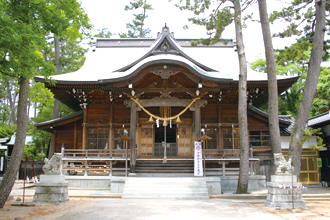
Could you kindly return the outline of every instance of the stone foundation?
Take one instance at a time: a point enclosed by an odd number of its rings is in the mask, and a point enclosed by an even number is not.
[[[267,182],[268,189],[268,193],[265,205],[272,208],[307,208],[303,200],[301,191],[302,183],[297,182],[297,178],[294,174],[293,176],[283,174],[285,175],[271,175],[271,182]]]
[[[266,189],[266,176],[262,175],[251,175],[249,176],[248,189],[250,191],[257,190]],[[238,176],[221,176],[221,190],[227,192],[237,191],[238,178]]]
[[[65,176],[59,175],[40,175],[40,182],[35,184],[36,188],[34,197],[33,202],[47,203],[51,203],[64,202],[69,200],[68,191],[68,187],[69,183],[65,180]]]

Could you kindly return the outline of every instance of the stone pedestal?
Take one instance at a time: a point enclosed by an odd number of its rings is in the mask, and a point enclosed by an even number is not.
[[[33,202],[50,203],[64,202],[69,200],[68,191],[68,187],[69,183],[65,180],[65,176],[61,175],[40,175],[40,182],[35,184],[36,188],[34,197]]]
[[[299,208],[307,208],[303,200],[301,191],[302,183],[297,182],[297,178],[295,175],[287,174],[280,175],[271,175],[271,182],[267,182],[268,189],[268,193],[265,205],[272,208]]]

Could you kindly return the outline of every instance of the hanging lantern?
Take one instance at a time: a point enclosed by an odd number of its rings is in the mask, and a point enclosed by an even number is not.
[[[153,117],[151,116],[150,115],[149,122],[153,122]]]
[[[180,117],[178,116],[176,120],[176,123],[181,123]]]

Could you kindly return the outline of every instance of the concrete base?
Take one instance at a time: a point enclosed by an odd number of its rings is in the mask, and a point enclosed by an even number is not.
[[[53,203],[64,202],[69,200],[68,191],[68,187],[69,183],[65,180],[65,176],[59,175],[40,175],[40,183],[36,183],[35,185],[36,187],[33,202],[46,203]]]
[[[113,177],[111,180],[111,193],[122,193],[125,185],[125,181],[126,182],[128,178],[122,177]]]
[[[209,199],[209,190],[215,192],[220,186],[220,179],[213,178],[195,177],[134,177],[135,178],[130,177],[126,181],[122,195],[122,199]],[[209,179],[209,186],[207,183],[207,179]],[[215,182],[218,186],[213,186]]]
[[[248,190],[250,191],[257,190],[266,189],[266,176],[262,175],[251,175],[250,177],[249,175]],[[227,192],[237,191],[238,176],[221,176],[221,190]]]
[[[267,182],[268,189],[268,193],[265,205],[272,208],[278,209],[289,208],[293,209],[300,208],[307,208],[303,200],[301,191],[302,183],[297,182],[297,177],[289,175],[271,175],[271,182]]]
[[[91,188],[106,189],[110,189],[111,185],[111,181],[112,177],[108,176],[65,176],[66,181],[70,182],[69,183],[69,187],[86,188]]]
[[[221,193],[221,178],[217,177],[204,177],[204,178],[206,181],[208,191],[209,195],[220,195]]]

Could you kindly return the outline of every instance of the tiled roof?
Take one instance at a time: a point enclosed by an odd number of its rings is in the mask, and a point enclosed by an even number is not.
[[[290,115],[279,115],[279,120],[281,121],[285,121],[290,124],[289,126],[285,128],[281,127],[280,130],[281,135],[291,135],[293,126],[295,121],[295,119]]]
[[[327,123],[327,122],[330,123],[330,111],[328,112],[326,112],[316,116],[312,117],[308,119],[308,126],[315,126],[320,124]]]

